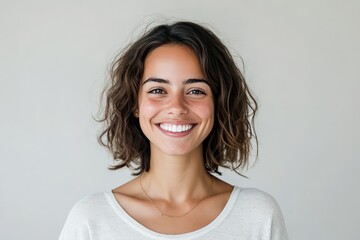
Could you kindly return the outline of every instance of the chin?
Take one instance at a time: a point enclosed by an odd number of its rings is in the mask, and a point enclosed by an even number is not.
[[[163,153],[169,156],[176,157],[189,155],[195,153],[198,149],[195,148],[195,149],[183,146],[178,146],[176,147],[166,147],[163,149],[161,149]]]

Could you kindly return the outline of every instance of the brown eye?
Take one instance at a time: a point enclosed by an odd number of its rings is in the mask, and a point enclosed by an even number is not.
[[[190,91],[189,90],[188,94],[197,95],[205,95],[205,92],[197,89],[195,89]]]
[[[153,90],[148,91],[148,93],[153,94],[163,94],[166,92],[162,89],[157,88],[155,89],[151,89]]]

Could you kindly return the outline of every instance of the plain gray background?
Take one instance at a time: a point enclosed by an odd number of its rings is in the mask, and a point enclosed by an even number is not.
[[[114,188],[132,177],[127,170],[112,172],[106,169],[112,158],[97,142],[96,137],[101,126],[92,119],[98,113],[100,92],[106,78],[106,69],[116,53],[138,34],[151,19],[191,20],[202,23],[214,30],[235,55],[241,56],[245,63],[245,75],[260,104],[260,108],[256,123],[260,143],[258,161],[247,173],[249,181],[225,170],[222,178],[233,184],[245,187],[256,187],[273,195],[281,205],[290,238],[294,240],[309,239],[358,239],[359,214],[359,184],[360,88],[359,60],[360,52],[360,2],[355,0],[317,1],[304,0],[244,1],[164,1],[91,1],[69,0],[56,1],[42,0],[0,0],[0,160],[0,239],[56,239],[73,204],[85,195]]]

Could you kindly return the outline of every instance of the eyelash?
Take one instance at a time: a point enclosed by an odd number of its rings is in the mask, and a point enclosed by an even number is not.
[[[153,90],[148,91],[148,93],[153,94],[162,94],[166,92],[162,89],[158,88],[155,89],[151,89]]]
[[[188,93],[190,94],[199,95],[205,95],[205,92],[201,90],[197,89],[192,89],[194,90],[190,90]]]

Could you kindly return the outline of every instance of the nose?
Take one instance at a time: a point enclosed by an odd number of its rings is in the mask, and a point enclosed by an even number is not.
[[[171,97],[167,103],[167,113],[170,115],[176,116],[180,116],[186,114],[188,111],[187,105],[183,95],[181,94],[176,94]]]

